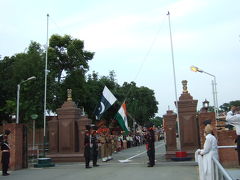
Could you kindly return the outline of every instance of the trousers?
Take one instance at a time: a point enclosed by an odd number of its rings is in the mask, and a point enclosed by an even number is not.
[[[2,173],[5,174],[7,173],[9,167],[10,153],[11,152],[2,152],[2,162],[1,160],[2,164]]]

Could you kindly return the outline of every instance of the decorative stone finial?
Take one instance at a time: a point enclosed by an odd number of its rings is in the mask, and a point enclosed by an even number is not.
[[[72,89],[67,89],[67,101],[72,101]]]
[[[187,85],[188,81],[187,80],[183,80],[182,82],[183,88],[183,93],[188,93]]]

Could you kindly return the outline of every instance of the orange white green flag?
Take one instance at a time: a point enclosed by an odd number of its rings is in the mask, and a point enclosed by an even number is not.
[[[117,114],[116,113],[116,118],[121,127],[125,132],[129,132],[129,130],[127,116],[126,106],[125,101],[121,106]]]

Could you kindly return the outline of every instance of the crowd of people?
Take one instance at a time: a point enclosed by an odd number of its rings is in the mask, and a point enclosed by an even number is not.
[[[147,151],[149,151],[148,156],[149,154],[149,167],[153,166],[155,162],[155,156],[154,143],[155,139],[159,141],[162,130],[158,128],[148,127],[150,128],[142,127],[138,128],[135,132],[129,132],[127,133],[123,131],[115,131],[111,130],[105,126],[97,128],[95,125],[87,125],[86,128],[84,144],[85,148],[84,154],[85,158],[86,168],[92,168],[88,165],[91,159],[93,162],[93,166],[96,167],[98,166],[97,159],[101,159],[102,162],[106,162],[112,160],[112,154],[127,148],[129,148],[146,144]]]
[[[103,162],[106,162],[112,160],[112,154],[121,150],[141,145],[146,144],[146,148],[148,157],[149,158],[148,167],[153,167],[155,164],[155,148],[154,144],[155,140],[160,140],[163,133],[163,129],[152,127],[154,126],[139,127],[132,132],[117,131],[109,128],[105,126],[98,127],[94,125],[87,125],[86,128],[84,140],[84,152],[85,162],[86,168],[91,168],[90,163],[92,159],[94,167],[100,166],[96,163],[99,159]],[[200,179],[211,179],[213,175],[211,163],[212,157],[218,158],[217,140],[213,133],[213,127],[209,124],[207,124],[204,130],[205,140],[203,148],[196,151],[196,159],[199,164],[199,171]],[[0,146],[2,153],[2,175],[5,176],[9,175],[8,172],[10,153],[10,148],[8,142],[8,136],[11,132],[9,130],[5,130],[4,134],[0,135]],[[227,114],[226,119],[227,123],[233,125],[236,130],[237,138],[236,140],[238,153],[240,154],[240,113],[239,108],[233,106]]]

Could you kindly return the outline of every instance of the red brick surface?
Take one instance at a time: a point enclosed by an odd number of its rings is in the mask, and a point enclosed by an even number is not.
[[[237,150],[236,152],[235,148],[229,148],[227,149],[219,149],[219,158],[222,165],[227,166],[237,166],[238,164],[238,159]],[[237,145],[235,144],[236,132],[233,130],[219,130],[221,131],[217,131],[218,143],[219,146],[226,146]]]
[[[3,129],[8,129],[12,132],[11,133],[8,138],[8,140],[10,147],[10,169],[13,170],[21,169],[23,164],[22,157],[23,151],[22,153],[23,146],[22,148],[23,142],[23,125],[21,124],[10,123],[12,124],[7,124],[3,126]]]
[[[215,113],[213,112],[202,112],[198,114],[198,124],[199,128],[200,142],[200,146],[202,150],[203,146],[203,145],[205,141],[204,130],[205,128],[204,121],[209,120],[211,121],[211,124],[214,129],[213,130],[214,135],[218,134],[216,132],[216,126]]]

